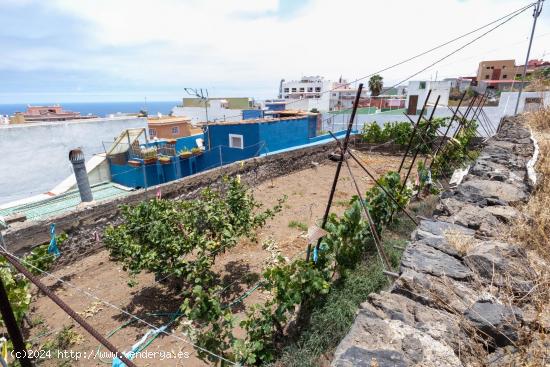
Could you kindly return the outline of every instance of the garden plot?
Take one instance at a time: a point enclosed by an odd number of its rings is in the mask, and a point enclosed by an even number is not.
[[[306,247],[305,230],[322,217],[334,175],[335,163],[327,161],[317,166],[264,182],[252,189],[255,198],[267,208],[275,205],[279,197],[287,196],[280,212],[259,230],[257,242],[244,239],[227,252],[218,256],[212,269],[220,275],[220,283],[223,288],[220,297],[223,303],[230,306],[238,319],[243,318],[246,306],[264,302],[271,296],[260,288],[239,302],[240,298],[256,284],[272,255],[264,245],[270,243],[285,257],[304,257]],[[55,277],[71,283],[79,289],[69,286],[55,279],[45,277],[43,281],[105,336],[118,327],[131,320],[122,310],[137,316],[155,326],[167,325],[171,320],[170,313],[177,311],[182,302],[181,296],[170,286],[161,282],[156,282],[153,274],[143,272],[132,279],[120,264],[109,260],[109,251],[104,250],[78,262],[54,272]],[[53,357],[57,357],[56,349],[72,350],[87,355],[77,363],[82,366],[107,365],[111,363],[108,357],[102,362],[96,356],[98,343],[78,326],[74,326],[72,320],[46,297],[39,294],[33,300],[29,320],[33,326],[28,332],[28,338],[35,346],[51,349]],[[197,358],[194,348],[183,340],[190,340],[176,329],[171,327],[174,336],[160,335],[145,351],[159,352],[150,359],[135,359],[137,365],[201,366],[206,364]],[[134,322],[116,332],[109,339],[121,350],[126,351],[151,328],[140,322]],[[361,154],[371,172],[378,176],[399,166],[400,157],[384,155]],[[345,169],[337,187],[332,211],[341,215],[355,191]],[[374,184],[354,162],[350,163],[363,193]],[[169,353],[189,353],[189,359],[159,361]],[[55,366],[63,363],[63,357],[44,361],[45,366]],[[115,305],[118,309],[103,304],[100,300]],[[95,294],[99,299],[90,298],[86,293]],[[74,361],[67,359],[66,365],[74,365]],[[238,336],[243,332],[237,329],[234,335]],[[128,283],[137,283],[132,288]]]

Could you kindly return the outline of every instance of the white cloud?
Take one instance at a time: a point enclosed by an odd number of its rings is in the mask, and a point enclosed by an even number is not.
[[[227,1],[223,0],[153,0],[54,0],[49,5],[87,23],[88,53],[70,56],[71,44],[57,55],[50,50],[36,62],[42,67],[64,67],[104,71],[113,77],[168,88],[194,86],[215,88],[220,94],[230,90],[266,98],[270,88],[274,96],[280,78],[298,78],[302,75],[319,74],[331,78],[345,77],[352,79],[372,72],[429,48],[523,6],[529,3],[524,1],[478,0],[474,1],[432,0],[417,1],[397,0],[380,2],[356,0],[312,0],[300,11],[292,16],[277,14],[278,4],[276,0]],[[527,11],[495,32],[439,65],[421,74],[416,78],[445,77],[474,74],[479,61],[486,59],[514,58],[521,64],[526,51],[526,38],[530,32],[531,12]],[[402,67],[382,74],[388,82],[398,81],[466,42],[462,40]],[[540,37],[534,44],[532,58],[541,57],[549,38]],[[29,56],[16,55],[3,62],[34,65]],[[540,22],[536,34],[549,36],[550,28],[548,23]]]

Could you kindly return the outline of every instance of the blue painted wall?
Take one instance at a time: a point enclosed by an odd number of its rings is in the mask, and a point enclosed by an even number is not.
[[[196,143],[196,139],[200,138],[204,139],[204,134],[191,135],[193,136],[183,137],[176,140],[176,151],[178,152],[186,147],[187,149],[191,150],[192,148],[197,146]]]
[[[249,110],[243,110],[242,113],[243,120],[256,119],[265,117],[264,116],[264,111],[262,110],[256,109],[253,109]]]
[[[229,134],[237,134],[243,136],[243,144],[245,147],[256,144],[260,141],[258,123],[242,123],[240,124],[231,124],[213,125],[209,126],[210,133],[206,134],[205,145],[208,147],[207,141],[209,137],[211,141],[210,147],[213,149],[219,146],[229,147]]]
[[[275,120],[259,124],[260,137],[260,141],[264,141],[269,152],[288,148],[292,146],[302,145],[308,143],[309,124],[308,117],[303,117],[305,118],[286,120]]]
[[[280,103],[266,103],[265,105],[268,110],[273,111],[282,111],[286,109],[286,104]]]

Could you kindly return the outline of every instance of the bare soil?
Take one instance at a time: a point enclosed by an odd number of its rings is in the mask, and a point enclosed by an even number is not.
[[[218,257],[215,267],[220,272],[222,285],[228,287],[220,297],[228,303],[236,299],[255,284],[270,257],[270,253],[262,248],[262,243],[270,239],[274,240],[285,257],[304,256],[307,243],[303,229],[288,227],[291,221],[302,223],[308,227],[319,222],[323,215],[337,164],[328,160],[310,168],[265,182],[253,188],[255,198],[267,207],[274,205],[278,199],[286,195],[287,199],[281,212],[258,232],[258,242],[246,241]],[[130,278],[120,265],[109,260],[108,251],[103,250],[53,272],[54,278],[45,276],[42,280],[104,336],[131,319],[124,311],[134,315],[157,327],[169,323],[170,317],[149,315],[155,313],[177,311],[182,299],[175,291],[166,285],[155,282],[153,274],[140,274],[137,278],[138,284],[132,288],[128,286]],[[34,349],[43,348],[46,343],[56,339],[61,329],[72,325],[72,345],[65,350],[83,353],[79,360],[58,358],[57,352],[52,351],[52,358],[43,360],[43,366],[98,366],[111,364],[111,358],[105,358],[103,363],[96,354],[99,343],[83,329],[72,321],[64,312],[45,296],[34,293],[29,319],[34,326],[26,331],[28,340],[32,341]],[[156,352],[156,356],[135,359],[137,366],[202,366],[207,365],[198,359],[189,339],[175,328],[171,328],[170,335],[160,335],[145,351]],[[108,338],[119,350],[126,351],[151,328],[141,322],[133,322]],[[336,190],[332,211],[339,214],[344,211],[348,201],[356,192],[347,170],[344,164]],[[370,172],[376,177],[399,166],[400,158],[395,156],[363,153],[361,156]],[[270,296],[260,289],[232,308],[238,317],[243,317],[245,306],[264,301]],[[374,184],[355,163],[350,161],[351,167],[363,193]],[[189,358],[179,359],[162,359],[161,353],[189,353]],[[114,307],[105,304],[99,300],[108,302]],[[72,285],[62,283],[59,278]]]

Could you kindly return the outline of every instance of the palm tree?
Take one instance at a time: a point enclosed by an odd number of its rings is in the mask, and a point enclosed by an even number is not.
[[[372,96],[378,96],[382,90],[383,86],[383,79],[380,75],[376,74],[369,79],[368,86]]]

